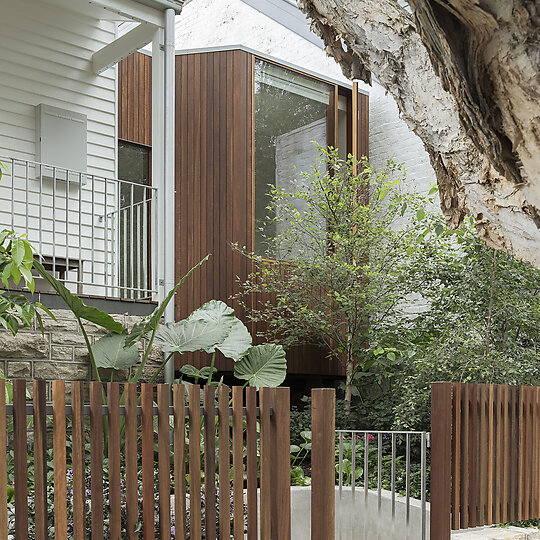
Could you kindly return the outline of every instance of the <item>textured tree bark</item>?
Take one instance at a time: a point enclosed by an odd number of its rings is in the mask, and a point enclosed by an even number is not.
[[[540,16],[535,0],[410,0],[411,14],[395,0],[297,0],[300,7],[312,20],[312,28],[324,40],[327,52],[339,62],[346,76],[370,83],[372,73],[394,98],[406,123],[423,141],[437,176],[442,210],[449,226],[457,227],[469,212],[476,218],[478,232],[487,244],[540,267]]]

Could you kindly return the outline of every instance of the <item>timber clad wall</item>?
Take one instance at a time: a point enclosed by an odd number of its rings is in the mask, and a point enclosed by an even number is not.
[[[176,206],[177,210],[176,231],[177,258],[176,275],[178,279],[207,254],[211,254],[211,259],[192,275],[177,297],[177,318],[183,318],[207,301],[215,298],[225,301],[239,289],[235,278],[246,279],[249,270],[247,259],[232,251],[230,243],[235,242],[251,251],[253,246],[252,191],[252,84],[251,56],[243,51],[223,51],[223,52],[181,55],[176,57],[176,108],[178,120],[176,124]],[[221,358],[215,365],[220,370],[232,370],[232,362]],[[194,361],[205,361],[207,355],[201,356]]]
[[[176,98],[176,275],[177,281],[205,256],[211,253],[211,258],[188,279],[177,296],[176,319],[184,318],[206,301],[217,299],[233,304],[229,297],[239,291],[238,280],[245,280],[252,268],[249,261],[231,249],[231,243],[237,243],[252,252],[254,245],[254,172],[253,168],[254,138],[253,98],[254,94],[253,55],[240,49],[176,55]],[[151,145],[151,58],[139,52],[120,63],[119,89],[120,101],[119,138],[146,145]],[[310,344],[287,351],[288,373],[330,376],[341,376],[345,373],[339,364],[326,358],[323,350]],[[357,150],[357,155],[368,155],[368,96],[356,92],[356,102],[352,99],[350,90],[335,86],[335,91],[349,96],[349,110],[356,112],[356,121],[351,121],[348,129],[349,151]],[[209,363],[208,355],[194,354],[177,357],[177,369],[184,363],[192,363],[199,367]],[[335,114],[329,114],[329,144],[337,145],[337,102]],[[216,355],[216,368],[221,371],[232,371],[234,362]],[[233,305],[241,319],[245,315],[238,305]],[[251,326],[250,331],[255,334],[255,328]]]
[[[118,138],[124,140],[143,145],[151,146],[152,142],[152,77],[151,56],[138,53],[129,56],[118,64],[118,70],[119,86],[118,90],[119,100]]]

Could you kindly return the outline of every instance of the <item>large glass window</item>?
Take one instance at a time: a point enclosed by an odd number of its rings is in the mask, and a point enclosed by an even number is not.
[[[148,270],[150,191],[147,187],[150,183],[150,148],[123,141],[118,142],[118,176],[121,181],[117,213],[118,235],[119,248],[118,252],[119,268],[118,279],[123,298],[140,298],[144,295],[140,290],[148,289]]]
[[[301,172],[307,172],[312,169],[318,156],[314,141],[323,146],[327,146],[328,131],[327,120],[333,87],[325,83],[262,60],[256,59],[255,64],[255,213],[255,253],[274,259],[280,255],[275,252],[272,241],[278,231],[279,225],[272,221],[271,210],[268,209],[271,186],[289,188],[293,182],[302,182]]]

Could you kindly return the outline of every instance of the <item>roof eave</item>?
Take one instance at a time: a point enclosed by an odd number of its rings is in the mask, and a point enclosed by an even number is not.
[[[166,9],[173,9],[178,16],[181,12],[184,4],[183,0],[134,0],[143,5],[164,11]]]

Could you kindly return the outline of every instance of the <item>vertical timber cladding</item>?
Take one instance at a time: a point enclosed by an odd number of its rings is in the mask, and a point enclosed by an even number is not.
[[[118,138],[141,145],[151,146],[152,142],[152,75],[151,56],[141,53],[135,53],[125,58],[119,63],[118,72],[118,95],[119,103]]]
[[[252,252],[252,234],[254,225],[252,217],[252,122],[253,78],[251,54],[239,50],[176,55],[176,236],[177,255],[176,276],[178,280],[205,256],[211,254],[210,260],[193,273],[180,290],[176,300],[176,318],[183,318],[207,301],[217,299],[230,303],[229,297],[238,291],[237,278],[245,280],[250,269],[247,259],[232,251],[230,244],[235,242]],[[197,353],[176,358],[176,368],[186,362],[199,366],[208,364],[208,356]],[[232,371],[232,361],[216,357],[216,369]],[[243,314],[235,305],[238,316]]]
[[[540,386],[515,386],[490,384],[432,383],[432,416],[431,477],[432,497],[431,502],[432,536],[436,532],[436,538],[450,538],[450,529],[462,529],[539,518],[540,514],[540,454],[537,442],[540,435]]]
[[[254,93],[253,54],[240,50],[177,54],[175,80],[176,106],[175,140],[176,152],[175,176],[176,180],[176,277],[177,281],[205,256],[211,254],[210,260],[192,274],[176,296],[176,320],[183,318],[208,300],[217,299],[230,303],[230,296],[238,291],[237,277],[244,281],[251,269],[251,264],[231,249],[230,243],[235,242],[252,252],[254,231],[254,123]],[[119,63],[119,109],[118,138],[146,146],[151,146],[151,79],[151,56],[136,52]],[[368,96],[334,85],[334,95],[346,96],[349,109],[348,131],[349,151],[359,156],[368,155]],[[288,373],[339,376],[345,374],[339,364],[326,358],[323,350],[312,345],[303,345],[287,352]],[[337,102],[329,106],[329,145],[337,141]],[[176,368],[185,363],[192,363],[196,366],[209,365],[208,355],[194,354],[176,358]],[[219,370],[232,371],[232,361],[216,355],[216,366]],[[235,305],[239,317],[245,315]],[[352,119],[352,109],[357,112]]]

